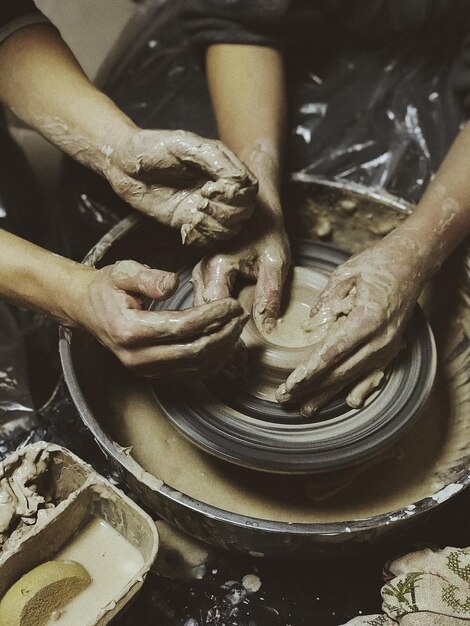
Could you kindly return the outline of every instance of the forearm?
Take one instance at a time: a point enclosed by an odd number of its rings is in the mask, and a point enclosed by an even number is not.
[[[395,232],[394,236],[415,241],[417,255],[422,259],[424,272],[429,275],[436,271],[453,250],[470,234],[470,124],[467,124],[455,140],[434,178],[411,216]]]
[[[106,167],[107,157],[115,145],[124,140],[135,126],[129,118],[121,112],[111,100],[92,85],[57,32],[48,25],[39,24],[21,29],[6,40],[0,47],[0,99],[22,119],[67,153],[89,167],[103,173]]]
[[[267,179],[279,190],[283,140],[285,121],[285,84],[283,62],[280,52],[274,49],[260,46],[223,44],[210,46],[207,53],[207,75],[221,140],[239,156],[257,176],[260,182],[260,188]]]
[[[69,326],[77,325],[75,314],[80,297],[78,290],[78,283],[94,270],[49,252],[0,229],[0,298],[5,299],[12,303],[42,312]]]

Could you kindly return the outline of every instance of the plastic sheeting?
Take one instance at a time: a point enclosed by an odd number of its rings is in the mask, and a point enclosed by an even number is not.
[[[459,16],[457,10],[454,20],[423,33],[411,31],[380,44],[349,34],[327,34],[318,48],[309,55],[312,61],[295,57],[289,61],[292,78],[290,82],[291,138],[289,148],[289,165],[296,178],[315,176],[344,180],[386,190],[410,202],[418,201],[433,173],[438,167],[463,121],[462,108],[456,94],[457,76],[462,76],[462,60],[461,41],[467,35],[455,23]]]
[[[35,413],[29,387],[27,359],[23,334],[7,304],[0,302],[0,459],[28,441],[32,438],[39,438],[44,433]]]
[[[448,33],[440,24],[438,29],[420,38],[408,34],[380,46],[342,31],[325,33],[324,38],[306,51],[298,50],[287,56],[290,110],[286,171],[303,178],[322,176],[331,179],[338,178],[385,189],[410,201],[416,201],[443,157],[463,118],[452,90],[452,76],[459,53],[460,42],[451,25]],[[183,128],[205,136],[217,136],[200,53],[194,51],[185,39],[177,17],[178,1],[150,3],[143,7],[125,32],[99,75],[99,84],[139,126],[149,128]],[[112,193],[105,182],[75,164],[70,164],[64,180],[64,191],[55,222],[61,223],[61,250],[76,258],[82,257],[95,241],[129,211]]]

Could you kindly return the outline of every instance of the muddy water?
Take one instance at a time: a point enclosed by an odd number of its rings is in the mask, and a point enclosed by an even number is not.
[[[92,622],[104,607],[114,599],[143,567],[143,558],[140,552],[125,539],[113,528],[103,520],[96,518],[84,527],[56,556],[56,560],[71,560],[82,564],[90,575],[92,581],[90,585],[67,605],[50,624],[56,626],[75,626]]]

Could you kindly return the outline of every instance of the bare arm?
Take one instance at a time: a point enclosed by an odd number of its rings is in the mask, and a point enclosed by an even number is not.
[[[231,236],[251,213],[250,203],[256,191],[254,180],[234,155],[218,143],[204,140],[190,133],[139,130],[110,100],[91,85],[56,31],[47,25],[33,25],[17,31],[0,46],[0,92],[3,102],[50,140],[76,159],[105,176],[117,192],[133,206],[167,224],[179,228],[184,242],[199,243]],[[99,270],[87,268],[52,254],[0,230],[0,296],[14,303],[41,311],[68,326],[84,328],[93,334],[125,364],[144,375],[167,376],[170,371],[174,375],[205,376],[221,366],[240,334],[244,319],[240,305],[231,299],[180,312],[151,312],[143,310],[143,298],[162,300],[174,293],[178,283],[176,275],[147,268],[133,261],[123,261]]]
[[[322,342],[313,348],[311,358],[296,369],[279,389],[277,395],[279,402],[301,402],[303,414],[311,415],[341,389],[371,374],[378,380],[377,373],[389,364],[399,350],[404,329],[423,285],[464,237],[468,236],[470,216],[470,127],[467,126],[454,143],[433,182],[412,215],[385,239],[341,266],[333,275],[312,311],[312,322],[328,320],[329,328]],[[236,270],[258,278],[258,296],[253,315],[262,319],[276,316],[276,301],[283,281],[280,273],[271,272],[272,279],[267,283],[252,270],[258,260],[251,255],[257,241],[266,249],[268,241],[272,241],[275,228],[283,231],[278,191],[281,162],[284,110],[282,59],[277,51],[249,46],[217,45],[209,49],[207,59],[208,77],[222,139],[249,165],[260,180],[261,211],[273,218],[274,227],[265,237],[258,235],[237,249],[232,242],[228,252],[202,262],[195,272],[196,295],[203,293],[206,300],[227,295]],[[361,393],[353,390],[349,397],[351,405],[358,406],[362,400]]]
[[[74,57],[57,32],[50,26],[41,24],[24,28],[15,33],[0,46],[0,99],[21,118],[66,152],[87,166],[104,173],[106,166],[106,155],[102,148],[116,144],[127,138],[136,127],[130,119],[116,107],[112,101],[93,86],[85,75]]]
[[[178,280],[175,274],[149,268],[133,261],[122,261],[98,270],[64,259],[0,229],[0,295],[12,303],[32,308],[50,316],[69,327],[80,327],[90,332],[119,358],[122,363],[141,375],[161,377],[205,377],[212,374],[221,367],[238,339],[245,320],[241,307],[235,300],[229,299],[182,311],[152,312],[145,310],[142,304],[145,298],[163,300],[171,296],[177,287]]]
[[[236,157],[217,142],[202,139],[193,134],[180,131],[141,130],[107,97],[90,83],[70,51],[55,30],[46,24],[27,26],[13,34],[0,47],[0,99],[18,115],[68,154],[105,177],[117,193],[135,208],[181,231],[183,242],[202,244],[214,239],[227,239],[239,230],[242,221],[250,217],[256,188],[253,179]]]
[[[0,296],[12,303],[39,311],[52,317],[58,321],[69,326],[75,326],[73,311],[76,295],[79,291],[78,284],[81,278],[87,280],[90,275],[91,269],[80,264],[51,253],[0,229]]]
[[[403,331],[424,284],[438,269],[455,247],[470,235],[470,125],[467,124],[454,142],[434,179],[411,216],[382,240],[363,252],[353,257],[334,272],[312,311],[312,322],[327,319],[330,326],[323,341],[315,346],[309,359],[298,367],[278,390],[277,397],[280,402],[301,401],[304,415],[313,414],[332,398],[339,390],[365,376],[382,371],[392,360],[400,348]],[[349,395],[351,406],[359,406],[364,397],[354,391]]]
[[[415,228],[415,238],[422,240],[422,249],[421,253],[424,257],[425,272],[428,276],[435,272],[457,245],[470,235],[470,124],[467,124],[454,141],[447,155],[430,185],[413,213],[402,226],[403,230],[412,232]],[[401,229],[396,230],[400,235]]]
[[[221,139],[251,170],[259,180],[259,193],[258,204],[250,226],[246,227],[242,236],[230,243],[219,255],[204,260],[195,270],[194,281],[197,301],[208,301],[229,295],[235,276],[239,272],[257,280],[254,307],[254,318],[268,329],[278,315],[283,283],[290,263],[289,245],[285,234],[283,217],[279,194],[283,139],[285,120],[285,92],[283,62],[281,54],[273,48],[248,45],[217,44],[210,47],[207,53],[207,74]]]
[[[221,140],[238,155],[240,159],[255,171],[260,167],[270,168],[269,179],[278,192],[285,122],[285,92],[283,60],[280,52],[271,48],[250,45],[221,44],[211,46],[208,50],[206,59],[208,80]]]

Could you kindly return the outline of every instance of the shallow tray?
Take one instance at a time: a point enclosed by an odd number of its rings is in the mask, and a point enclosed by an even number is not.
[[[56,445],[40,442],[26,446],[4,460],[1,468],[7,471],[20,465],[26,453],[47,451],[49,453],[47,470],[41,478],[40,487],[46,489],[52,495],[55,506],[43,520],[25,528],[17,540],[0,553],[0,598],[22,575],[44,562],[52,559],[93,519],[103,520],[139,551],[143,564],[139,571],[129,579],[110,601],[104,603],[94,619],[84,623],[80,626],[104,626],[122,611],[139,590],[156,556],[158,548],[158,534],[154,522],[136,504],[68,450]]]

